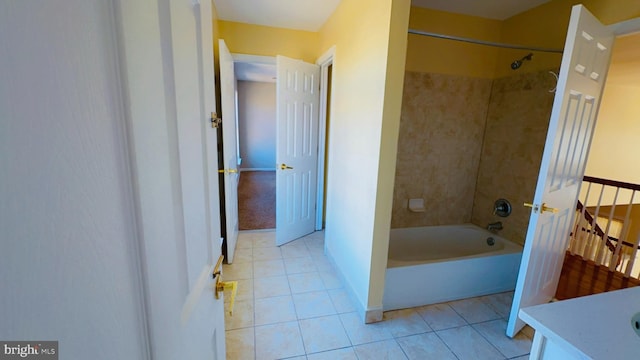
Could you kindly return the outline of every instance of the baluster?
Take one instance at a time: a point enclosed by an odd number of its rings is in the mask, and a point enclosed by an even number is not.
[[[609,270],[613,271],[617,269],[619,259],[623,257],[622,251],[624,242],[628,236],[628,232],[630,229],[630,225],[629,227],[631,213],[633,205],[633,201],[635,194],[635,190],[632,190],[625,217],[618,241],[615,251],[614,256],[609,266]],[[620,266],[620,272],[623,268],[622,260]]]
[[[611,227],[611,223],[613,219],[613,215],[615,211],[617,200],[619,193],[620,188],[616,186],[616,189],[614,197],[613,202],[610,208],[608,220],[606,228],[602,237],[602,243],[598,249],[598,253],[596,257],[596,263],[600,264],[605,265],[606,262],[604,261],[603,256],[609,250],[607,246],[609,239],[609,232]],[[616,246],[616,247],[620,244],[620,240]]]
[[[602,198],[604,193],[605,185],[602,185],[601,188],[600,193],[596,207],[595,213],[591,216],[593,216],[591,224],[589,231],[588,240],[588,250],[586,253],[587,256],[586,259],[595,260],[595,252],[597,248],[597,244],[596,223],[597,219],[600,209]]]
[[[582,208],[580,211],[580,215],[576,225],[574,232],[577,236],[576,238],[577,242],[577,252],[585,259],[585,249],[587,248],[587,244],[585,234],[582,230],[583,225],[586,221],[585,220],[586,205],[588,201],[592,183],[588,182],[587,192],[586,193]]]

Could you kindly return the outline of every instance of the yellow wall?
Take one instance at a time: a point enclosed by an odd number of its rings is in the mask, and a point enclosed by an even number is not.
[[[583,3],[603,24],[610,24],[634,18],[640,16],[640,1],[633,0],[554,0],[550,2],[505,20],[502,27],[502,42],[520,44],[540,47],[563,48],[572,5]],[[534,61],[529,62],[518,71],[531,72],[556,67],[560,64],[561,54],[534,52]],[[509,75],[512,71],[507,67],[513,60],[526,55],[526,50],[518,50],[502,49],[499,54],[496,72],[497,77]]]
[[[586,175],[597,177],[633,183],[640,184],[640,161],[638,157],[640,153],[640,84],[632,84],[628,85],[607,85],[605,88],[587,164]]]
[[[369,1],[365,0],[343,0],[320,31],[321,54],[335,44],[330,132],[326,230],[325,237],[328,251],[358,302],[361,315],[372,311],[381,314],[382,299],[390,223],[397,139],[406,47],[406,32],[410,2],[406,0]]]
[[[218,21],[219,33],[219,37],[224,40],[232,53],[248,54],[255,55],[270,56],[283,55],[288,57],[302,60],[313,63],[317,58],[319,54],[319,34],[315,32],[278,28],[220,20]]]
[[[494,47],[433,38],[421,35],[409,34],[408,39],[406,70],[414,72],[429,72],[485,78],[494,78],[498,49]],[[501,21],[414,7],[411,7],[409,28],[423,31],[495,42],[500,41]]]

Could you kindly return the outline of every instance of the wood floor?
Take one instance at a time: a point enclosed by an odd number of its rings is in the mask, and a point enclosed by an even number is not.
[[[640,280],[629,278],[625,278],[622,273],[609,271],[606,267],[597,265],[593,262],[583,260],[581,256],[571,254],[566,251],[564,262],[558,287],[556,294],[557,299],[562,300],[594,294],[626,288],[640,285]]]
[[[275,171],[242,171],[238,187],[238,206],[239,228],[241,230],[276,229],[276,176]]]

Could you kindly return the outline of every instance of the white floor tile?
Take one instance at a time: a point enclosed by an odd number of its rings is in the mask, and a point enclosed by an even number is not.
[[[253,258],[255,261],[274,260],[282,259],[281,251],[279,247],[258,247],[253,249]]]
[[[398,310],[385,312],[383,316],[383,320],[391,333],[395,338],[400,337],[418,334],[432,331],[432,330],[419,314],[413,309],[404,309],[402,310]]]
[[[346,348],[340,349],[324,352],[306,355],[308,360],[358,360],[358,359],[354,350],[351,346]]]
[[[255,327],[256,343],[256,358],[259,359],[269,360],[280,359],[297,356],[304,356],[305,354],[302,338],[297,321],[282,323],[260,326]]]
[[[224,280],[233,280],[248,279],[253,278],[253,263],[240,263],[236,264],[227,265],[229,264],[223,264],[223,269],[222,271]]]
[[[442,340],[438,337],[436,333],[432,332],[399,338],[396,340],[410,360],[422,360],[426,359],[443,360],[457,360],[456,356],[449,349]]]
[[[462,326],[467,325],[466,321],[455,312],[448,304],[444,303],[445,304],[437,304],[419,307],[416,310],[433,330],[439,330]]]
[[[486,339],[470,326],[464,326],[435,332],[460,360],[476,360],[502,359],[506,358],[495,349]]]
[[[311,273],[294,274],[288,275],[289,282],[292,293],[299,293],[315,291],[324,290],[325,288],[321,278],[317,272]]]
[[[228,330],[250,327],[254,326],[254,309],[253,300],[244,300],[240,301],[235,301],[233,315],[230,315],[228,311],[225,311],[225,329]]]
[[[490,306],[493,310],[504,318],[508,318],[510,313],[513,299],[513,292],[506,292],[484,296],[479,298],[481,301]]]
[[[254,277],[259,279],[260,278],[274,276],[285,275],[284,263],[283,263],[282,259],[278,259],[274,260],[258,261],[257,260],[253,262]]]
[[[255,299],[277,296],[290,295],[291,293],[289,286],[288,278],[283,275],[282,276],[266,277],[261,277],[254,280],[254,295]]]
[[[340,314],[340,318],[347,333],[353,345],[358,345],[373,342],[377,342],[394,338],[383,322],[381,322],[370,324],[364,324],[362,320],[357,313],[347,313],[345,314]]]
[[[253,247],[269,247],[276,246],[276,231],[254,231],[249,233],[253,242]]]
[[[326,289],[338,289],[343,287],[343,285],[340,279],[337,274],[334,270],[329,270],[325,271],[319,272],[319,274]]]
[[[531,339],[521,332],[512,339],[505,335],[507,325],[507,321],[503,319],[471,325],[475,329],[501,352],[505,357],[510,358],[526,355],[530,353],[532,343]]]
[[[291,295],[284,296],[272,297],[255,300],[255,324],[256,326],[297,320],[294,304]]]
[[[244,231],[240,231],[238,235],[238,239],[236,245],[236,249],[247,248],[253,248],[253,239],[251,234],[250,236],[250,233]]]
[[[454,310],[470,324],[494,320],[502,317],[490,307],[478,298],[470,298],[447,303],[454,309]]]
[[[293,294],[293,299],[298,319],[304,319],[337,314],[334,308],[328,293],[327,291],[318,291],[316,292],[312,292],[296,294]]]
[[[308,254],[306,257],[284,258],[285,269],[287,274],[295,274],[302,273],[317,272],[317,269],[313,260]]]
[[[244,359],[248,360],[255,359],[255,347],[254,328],[252,327],[233,330],[227,330],[225,335],[226,337],[226,352],[227,350],[226,358],[229,360]]]
[[[239,280],[235,280],[238,282],[236,296],[235,301],[248,300],[252,300],[254,297],[253,283],[253,279],[243,279]],[[229,289],[224,291],[224,298],[225,304],[229,302],[231,298],[231,290]]]
[[[280,247],[283,259],[284,258],[311,257],[306,244],[301,240],[296,240],[296,241],[283,245]]]
[[[386,340],[388,341],[377,342],[356,346],[354,348],[359,360],[379,360],[383,359],[388,360],[407,360],[407,358],[403,351],[395,340]]]
[[[253,248],[236,248],[236,250],[234,254],[233,263],[234,264],[253,261]]]
[[[357,311],[353,303],[351,298],[348,293],[345,289],[332,289],[328,291],[335,309],[339,313],[345,313]]]
[[[299,321],[301,331],[305,348],[308,354],[352,346],[338,315],[323,317],[314,318]]]
[[[323,253],[321,256],[313,256],[312,254],[312,259],[313,259],[317,269],[321,272],[324,271],[334,271],[334,269],[333,265],[327,258]]]

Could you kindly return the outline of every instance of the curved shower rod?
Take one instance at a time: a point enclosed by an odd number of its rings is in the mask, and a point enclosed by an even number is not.
[[[412,29],[409,29],[407,33],[412,34],[427,36],[436,38],[445,39],[464,42],[498,47],[514,49],[527,50],[543,52],[559,53],[563,53],[563,49],[544,48],[536,47],[531,47],[519,45],[510,44],[494,42],[480,40],[462,37],[441,34],[435,33]]]

